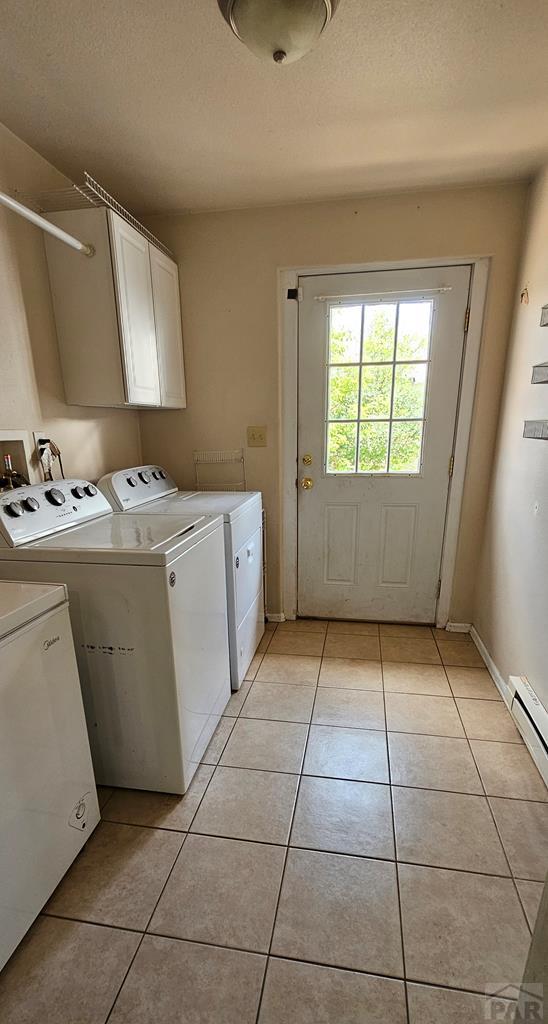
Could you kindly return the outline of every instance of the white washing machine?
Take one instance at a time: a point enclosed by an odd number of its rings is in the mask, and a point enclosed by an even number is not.
[[[262,540],[262,498],[260,492],[204,492],[180,491],[164,469],[158,466],[148,465],[118,471],[104,476],[98,485],[115,510],[162,514],[186,513],[222,515],[224,520],[230,661],[232,690],[239,689],[264,631],[264,606]]]
[[[230,696],[223,518],[195,515],[149,516],[113,513],[104,495],[85,480],[62,480],[54,484],[29,485],[0,498],[0,578],[67,583],[71,616],[96,781],[107,785],[184,794]]]
[[[66,587],[32,583],[0,582],[0,970],[13,952],[99,821],[99,810],[69,617]]]

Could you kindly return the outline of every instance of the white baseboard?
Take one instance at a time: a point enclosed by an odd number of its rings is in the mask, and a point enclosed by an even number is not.
[[[277,623],[286,621],[286,617],[285,617],[284,613],[275,613],[267,612],[266,617],[267,621],[272,622],[277,622]]]
[[[471,623],[448,622],[445,628],[448,632],[463,633],[468,634],[471,630]]]
[[[488,671],[507,706],[510,707],[511,703],[512,695],[510,690],[483,641],[474,626],[470,625],[470,634],[479,651],[485,662]]]
[[[476,645],[486,664],[488,670],[504,701],[507,706],[527,748],[541,776],[548,786],[548,763],[543,742],[536,739],[534,729],[528,724],[527,717],[519,713],[519,706],[512,708],[512,701],[515,691],[515,682],[513,687],[505,682],[503,677],[480,636],[474,626],[471,626],[470,633]],[[538,699],[530,687],[529,687],[530,692],[537,701]],[[542,735],[537,728],[538,736]]]

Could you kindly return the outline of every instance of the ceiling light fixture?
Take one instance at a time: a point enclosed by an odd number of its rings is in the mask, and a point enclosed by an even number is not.
[[[298,60],[311,50],[333,17],[339,0],[218,0],[221,12],[235,35],[258,57],[279,64],[287,64]]]

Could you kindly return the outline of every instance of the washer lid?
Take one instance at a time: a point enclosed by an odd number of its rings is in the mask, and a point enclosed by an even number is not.
[[[8,582],[0,581],[0,639],[30,622],[38,616],[64,603],[67,599],[67,592],[64,585],[58,585],[34,583]]]
[[[85,562],[165,565],[214,529],[222,525],[221,517],[190,515],[145,515],[126,513],[113,514],[65,531],[31,545],[20,547],[6,557],[38,561]]]
[[[252,491],[250,492],[181,492],[164,498],[160,498],[139,510],[144,513],[157,513],[172,514],[181,512],[187,514],[220,515],[224,517],[225,522],[231,522],[254,504],[261,505],[261,492]]]

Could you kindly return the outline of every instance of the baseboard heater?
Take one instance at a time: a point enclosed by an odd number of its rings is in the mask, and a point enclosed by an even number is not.
[[[509,687],[511,699],[510,709],[519,730],[544,781],[548,786],[548,712],[525,677],[521,676],[509,676]]]

